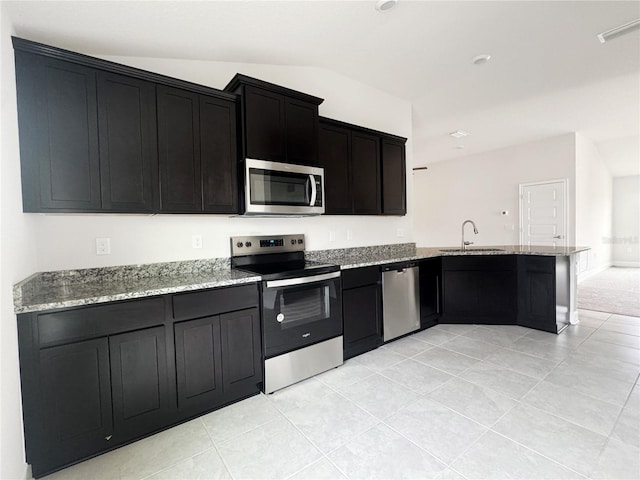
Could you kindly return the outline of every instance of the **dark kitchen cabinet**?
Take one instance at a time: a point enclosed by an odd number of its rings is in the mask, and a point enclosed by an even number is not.
[[[353,212],[353,207],[351,189],[351,164],[350,160],[351,136],[350,130],[339,126],[321,124],[320,128],[319,145],[320,161],[325,173],[325,214],[349,214]]]
[[[262,383],[262,351],[257,283],[96,305],[18,315],[18,334],[26,458],[36,478],[76,462],[249,396],[259,393]]]
[[[175,325],[175,342],[178,408],[188,410],[199,410],[218,403],[222,397],[221,347],[219,321],[217,317],[213,316],[177,323]]]
[[[109,341],[114,424],[118,442],[141,436],[141,432],[153,431],[169,423],[169,409],[168,376],[165,334],[165,326],[157,327],[110,336]]]
[[[16,50],[15,54],[20,147],[24,212],[72,211],[98,211],[101,207],[97,103],[96,94],[96,70],[76,64]]]
[[[523,326],[553,333],[557,333],[556,312],[556,274],[555,270],[556,262],[555,257],[547,256],[536,256],[524,255],[518,257],[518,309],[517,324]]]
[[[235,129],[236,119],[234,103],[184,90],[169,87],[157,86],[158,114],[158,133],[160,176],[160,211],[164,213],[237,213],[237,164],[235,140]]]
[[[325,170],[326,214],[343,214],[376,215],[380,214],[399,215],[406,215],[406,178],[404,138],[382,133],[330,119],[322,118],[320,122],[320,130],[319,163]]]
[[[443,301],[441,323],[515,324],[516,322],[517,305],[516,298],[516,281],[517,281],[515,256],[508,255],[502,256],[481,256],[467,255],[463,256],[446,256],[442,258],[442,293]]]
[[[383,344],[382,333],[382,320],[380,274],[379,266],[373,266],[346,270],[342,271],[343,330],[344,360],[353,357],[374,349]]]
[[[27,439],[32,442],[32,448],[27,460],[34,464],[34,475],[40,475],[39,465],[44,464],[43,471],[55,464],[61,458],[69,462],[85,457],[108,447],[113,431],[111,389],[109,365],[109,347],[107,338],[99,338],[40,350],[37,369],[40,373],[37,379],[40,388],[29,393],[39,392],[39,396],[47,401],[39,401],[35,398],[30,399],[39,410],[41,425],[40,435]]]
[[[304,165],[318,166],[318,106],[322,103],[323,99],[243,75],[237,74],[224,89],[241,96],[243,157],[247,158]]]
[[[237,213],[237,173],[236,96],[213,89],[14,37],[22,173],[23,207],[24,212],[161,213]]]
[[[442,267],[440,258],[433,258],[420,261],[419,266],[420,302],[420,326],[422,329],[437,325],[441,312],[441,289]]]
[[[98,128],[100,159],[101,205],[103,210],[126,212],[153,212],[157,202],[157,151],[156,100],[155,84],[121,75],[98,71],[97,77]]]
[[[262,380],[260,334],[260,321],[257,307],[244,310],[176,323],[175,328],[175,343],[178,398],[178,408],[184,412],[202,412],[227,402],[239,394],[241,398],[251,391],[256,391],[257,386]]]
[[[351,167],[352,175],[351,179],[353,202],[353,214],[381,214],[380,167],[380,138],[373,135],[357,132],[352,132],[351,139]]]
[[[390,139],[382,137],[381,164],[382,213],[386,215],[406,215],[406,167],[405,146],[405,142]]]

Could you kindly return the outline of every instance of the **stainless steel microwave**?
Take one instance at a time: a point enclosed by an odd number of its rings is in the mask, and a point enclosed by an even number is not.
[[[324,168],[305,166],[251,159],[245,159],[245,183],[244,187],[245,215],[287,215],[298,216],[323,214],[325,210],[324,195]]]

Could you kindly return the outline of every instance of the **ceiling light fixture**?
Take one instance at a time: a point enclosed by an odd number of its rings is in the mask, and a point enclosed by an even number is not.
[[[472,59],[472,63],[475,65],[483,65],[487,63],[491,58],[491,55],[487,54],[481,54],[476,56]]]
[[[468,133],[464,131],[459,130],[449,133],[449,137],[450,136],[457,139],[460,138],[462,138],[468,136]]]
[[[601,43],[604,43],[625,34],[629,33],[634,30],[640,28],[640,18],[601,33],[597,35],[597,37]]]
[[[390,10],[396,6],[398,0],[378,0],[375,7],[377,11],[382,12],[384,12]]]

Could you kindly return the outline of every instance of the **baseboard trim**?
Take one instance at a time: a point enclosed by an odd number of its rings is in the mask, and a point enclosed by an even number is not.
[[[636,268],[640,268],[640,262],[626,261],[613,261],[612,266],[615,267]]]
[[[605,264],[600,266],[596,268],[580,273],[577,280],[578,284],[587,279],[611,267],[612,265],[611,263],[607,263]]]

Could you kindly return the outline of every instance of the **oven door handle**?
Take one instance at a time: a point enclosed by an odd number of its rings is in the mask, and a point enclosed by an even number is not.
[[[269,281],[265,282],[265,288],[275,288],[287,286],[291,286],[311,283],[323,281],[340,277],[342,272],[338,271],[325,274],[316,275],[312,276],[300,277],[289,279],[277,280]]]

